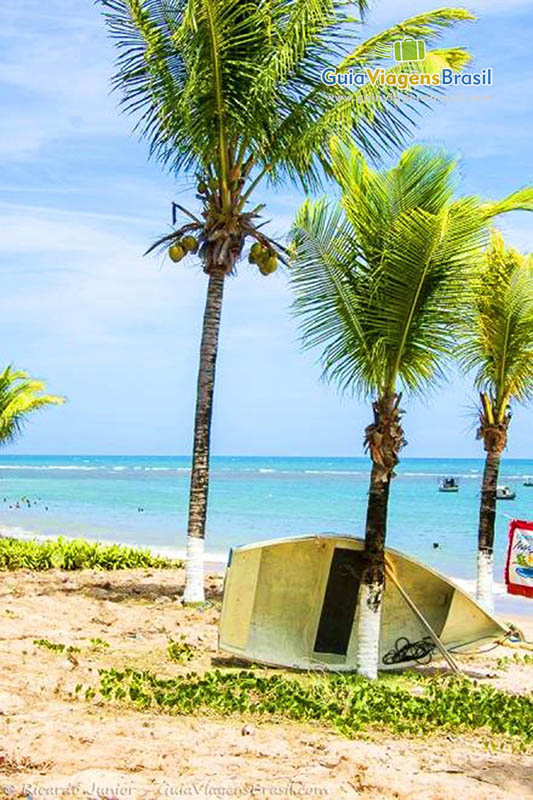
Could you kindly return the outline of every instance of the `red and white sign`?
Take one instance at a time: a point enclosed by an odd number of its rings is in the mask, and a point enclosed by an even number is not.
[[[509,540],[505,574],[505,579],[508,593],[533,598],[533,522],[514,520],[510,523],[509,532]]]

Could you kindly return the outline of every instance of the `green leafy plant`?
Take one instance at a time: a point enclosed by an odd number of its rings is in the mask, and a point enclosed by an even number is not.
[[[56,653],[79,653],[83,651],[81,647],[55,642],[45,639],[35,639],[33,642],[34,645]],[[110,646],[107,642],[100,638],[96,637],[89,640],[88,650],[95,652],[101,652],[109,648]]]
[[[9,537],[0,539],[0,570],[12,570],[24,568],[37,571],[53,569],[60,569],[70,571],[85,569],[114,570],[140,568],[180,568],[183,562],[154,555],[149,550],[119,545],[106,545],[81,539],[70,540],[60,537],[55,540],[38,541],[34,540],[22,540]]]
[[[90,639],[90,646],[92,650],[98,651],[102,651],[107,649],[110,647],[109,643],[99,637],[95,637]]]
[[[174,640],[170,637],[167,647],[167,653],[169,658],[174,661],[182,663],[185,663],[191,660],[194,656],[194,648],[186,641],[186,637],[182,635],[179,640]]]
[[[99,695],[105,700],[130,701],[140,709],[155,708],[167,713],[192,714],[211,712],[221,715],[245,714],[305,721],[320,721],[331,725],[347,736],[353,736],[366,727],[383,727],[398,733],[421,734],[437,730],[473,730],[486,729],[493,733],[512,737],[523,745],[533,742],[533,700],[531,696],[508,694],[489,686],[479,686],[467,679],[455,678],[443,683],[426,679],[416,681],[424,690],[415,694],[410,690],[386,681],[372,682],[355,675],[308,676],[304,679],[247,671],[223,673],[217,670],[201,674],[192,673],[172,678],[160,678],[147,671],[100,669]]]
[[[66,645],[62,643],[55,643],[49,640],[45,639],[35,639],[33,642],[34,645],[58,653],[71,653],[80,652],[80,648],[76,646],[70,645]]]
[[[498,659],[496,663],[499,669],[507,670],[512,664],[519,665],[524,665],[533,664],[533,655],[525,654],[521,654],[515,653],[512,657],[506,656]]]

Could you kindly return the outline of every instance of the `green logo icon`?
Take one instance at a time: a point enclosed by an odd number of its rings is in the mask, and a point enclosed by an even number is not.
[[[425,42],[422,40],[418,40],[407,38],[394,42],[394,58],[396,62],[413,61],[419,61],[425,59]]]

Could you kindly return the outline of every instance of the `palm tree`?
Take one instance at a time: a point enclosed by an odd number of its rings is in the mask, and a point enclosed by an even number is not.
[[[477,600],[489,611],[493,611],[493,554],[496,508],[496,492],[501,456],[507,444],[512,403],[524,403],[533,396],[533,255],[525,256],[514,250],[506,247],[502,235],[493,230],[487,253],[473,279],[469,311],[466,315],[459,352],[464,369],[474,372],[475,385],[479,392],[479,424],[477,438],[482,440],[486,454],[480,505],[478,535]]]
[[[296,295],[294,305],[301,322],[304,344],[321,347],[324,376],[372,401],[373,420],[365,431],[364,442],[372,462],[365,532],[365,563],[359,592],[357,621],[358,671],[372,679],[377,676],[380,617],[385,579],[384,553],[390,485],[402,450],[406,443],[402,422],[402,392],[425,394],[443,374],[443,369],[452,352],[466,277],[479,259],[489,218],[502,210],[533,206],[533,191],[519,191],[500,204],[483,204],[475,197],[454,198],[454,162],[444,155],[417,146],[406,151],[395,168],[379,173],[369,168],[359,152],[333,144],[333,171],[342,191],[342,202],[308,201],[301,207],[293,230],[292,281]]]
[[[10,365],[0,373],[0,446],[13,442],[20,434],[23,426],[27,419],[28,415],[47,406],[65,403],[65,398],[58,396],[42,394],[46,388],[44,382],[29,377],[27,372],[15,370]]]
[[[367,68],[384,67],[388,75],[400,72],[439,72],[444,65],[460,71],[470,58],[462,48],[432,49],[423,61],[389,67],[383,46],[408,36],[431,43],[447,28],[474,17],[463,9],[442,9],[408,19],[362,43],[357,43],[358,21],[349,18],[344,0],[104,0],[100,0],[110,35],[120,52],[114,86],[121,92],[123,109],[137,117],[137,131],[150,142],[150,153],[177,175],[188,175],[196,181],[199,212],[172,205],[181,215],[179,227],[157,241],[151,249],[170,246],[169,255],[177,262],[188,252],[198,251],[208,282],[200,352],[189,507],[185,602],[203,601],[203,558],[209,479],[210,434],[216,362],[225,278],[233,273],[248,243],[253,243],[249,258],[266,275],[287,258],[282,246],[262,232],[261,204],[252,204],[252,196],[262,181],[275,185],[287,180],[306,189],[318,186],[329,169],[329,140],[332,133],[353,142],[374,159],[399,147],[413,127],[418,113],[440,94],[441,86],[414,85],[407,91],[380,81],[355,88],[349,85],[325,85],[320,76],[330,66],[338,75]],[[358,0],[360,15],[366,10],[367,0]]]

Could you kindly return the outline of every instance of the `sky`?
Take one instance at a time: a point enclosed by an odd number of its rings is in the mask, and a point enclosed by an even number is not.
[[[189,454],[191,447],[198,350],[206,280],[200,268],[175,265],[159,256],[142,257],[149,243],[169,229],[171,200],[194,206],[191,178],[167,175],[158,164],[147,159],[147,146],[132,133],[132,120],[117,111],[118,96],[108,91],[115,56],[98,9],[90,0],[22,0],[2,6],[0,34],[0,197],[1,365],[12,363],[47,381],[49,390],[67,396],[67,404],[35,416],[19,441],[2,452],[26,454]],[[213,425],[213,453],[223,455],[361,456],[363,431],[371,417],[367,403],[339,395],[334,386],[321,382],[317,353],[302,352],[286,277],[279,272],[266,279],[243,263],[236,278],[228,281],[223,314]],[[531,145],[533,82],[533,0],[489,0],[465,5],[479,15],[478,22],[462,26],[445,36],[446,44],[467,46],[474,55],[474,68],[493,67],[495,83],[488,99],[472,101],[463,88],[450,91],[445,101],[423,116],[413,141],[442,146],[460,159],[461,191],[497,198],[533,181],[533,149]],[[404,422],[409,443],[404,457],[483,457],[482,447],[475,439],[474,394],[469,380],[451,373],[449,381],[424,402],[406,398]],[[304,196],[289,186],[263,191],[273,232],[284,237]],[[441,4],[423,0],[401,3],[375,0],[364,35]],[[515,409],[507,457],[533,457],[531,409]],[[512,245],[526,251],[533,250],[533,227],[526,213],[514,213],[499,225]]]

